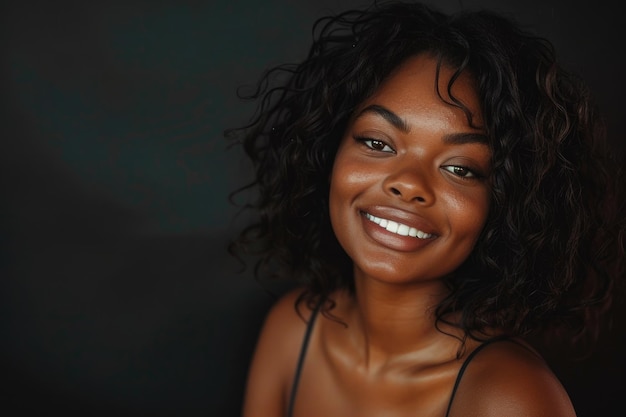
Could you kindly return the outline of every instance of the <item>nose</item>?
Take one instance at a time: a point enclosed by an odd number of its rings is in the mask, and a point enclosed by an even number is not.
[[[383,185],[384,189],[389,195],[397,197],[407,202],[417,202],[423,205],[429,205],[435,202],[435,195],[431,185],[431,181],[423,170],[413,164],[410,166],[405,166],[397,167],[397,169],[385,178]]]

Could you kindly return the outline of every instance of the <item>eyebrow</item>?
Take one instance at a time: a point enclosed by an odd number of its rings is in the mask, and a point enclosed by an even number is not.
[[[373,104],[366,107],[357,114],[356,119],[367,113],[373,113],[382,117],[393,126],[404,133],[410,133],[410,126],[399,116],[390,110],[380,105]],[[465,144],[478,143],[488,145],[489,143],[486,135],[474,132],[466,132],[462,133],[456,133],[446,134],[443,138],[443,142],[450,144]]]
[[[404,133],[409,133],[410,129],[408,125],[401,117],[394,113],[390,110],[382,106],[373,104],[366,107],[360,111],[356,118],[358,118],[367,113],[373,113],[378,115],[382,117],[396,128],[400,130]]]
[[[458,145],[459,144],[468,144],[477,143],[486,145],[490,145],[488,139],[486,135],[479,133],[451,133],[453,134],[448,134],[443,137],[443,140],[445,143]]]

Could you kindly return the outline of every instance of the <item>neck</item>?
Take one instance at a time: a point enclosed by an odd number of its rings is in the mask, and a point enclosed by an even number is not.
[[[436,280],[414,284],[391,284],[361,276],[357,273],[355,277],[355,297],[350,309],[349,314],[354,340],[358,346],[364,346],[364,360],[367,366],[380,366],[408,356],[413,357],[420,352],[426,352],[444,343],[449,347],[454,345],[456,350],[456,339],[442,333],[436,328],[435,307],[447,292],[441,280]]]

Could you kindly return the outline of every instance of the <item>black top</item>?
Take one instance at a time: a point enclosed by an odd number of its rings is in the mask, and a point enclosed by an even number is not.
[[[319,303],[313,312],[307,325],[294,377],[287,413],[287,417],[292,417],[299,382],[310,338],[320,307],[322,303]],[[499,336],[490,339],[481,344],[472,352],[468,356],[463,363],[456,378],[446,412],[445,416],[448,417],[451,407],[454,398],[462,377],[470,361],[486,346],[494,342],[506,340],[514,341],[505,336]]]

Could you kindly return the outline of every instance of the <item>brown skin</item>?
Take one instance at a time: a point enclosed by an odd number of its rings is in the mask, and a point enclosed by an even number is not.
[[[471,252],[488,216],[490,149],[481,139],[482,131],[471,127],[462,111],[443,102],[435,92],[435,60],[423,55],[408,59],[354,114],[339,148],[331,178],[330,205],[331,221],[339,242],[354,262],[355,295],[337,291],[333,296],[336,306],[333,312],[345,325],[319,315],[311,337],[295,405],[294,416],[444,416],[458,371],[465,357],[481,343],[468,338],[461,359],[456,358],[462,343],[440,330],[462,337],[462,332],[454,327],[436,326],[432,310],[446,293],[441,278],[456,269]],[[536,416],[567,417],[576,416],[564,388],[539,356],[530,349],[508,341],[489,345],[474,358],[464,375],[451,410],[450,416]],[[262,330],[250,370],[243,412],[244,417],[279,417],[285,413],[306,325],[293,307],[299,291],[290,292],[273,307]],[[470,109],[480,127],[480,105],[470,76],[466,74],[456,81],[451,92]],[[421,231],[417,237],[399,235],[379,225],[381,217]],[[450,72],[443,69],[440,80],[440,91],[445,92]],[[307,320],[311,312],[304,307],[300,308]],[[375,223],[365,213],[378,217]]]

